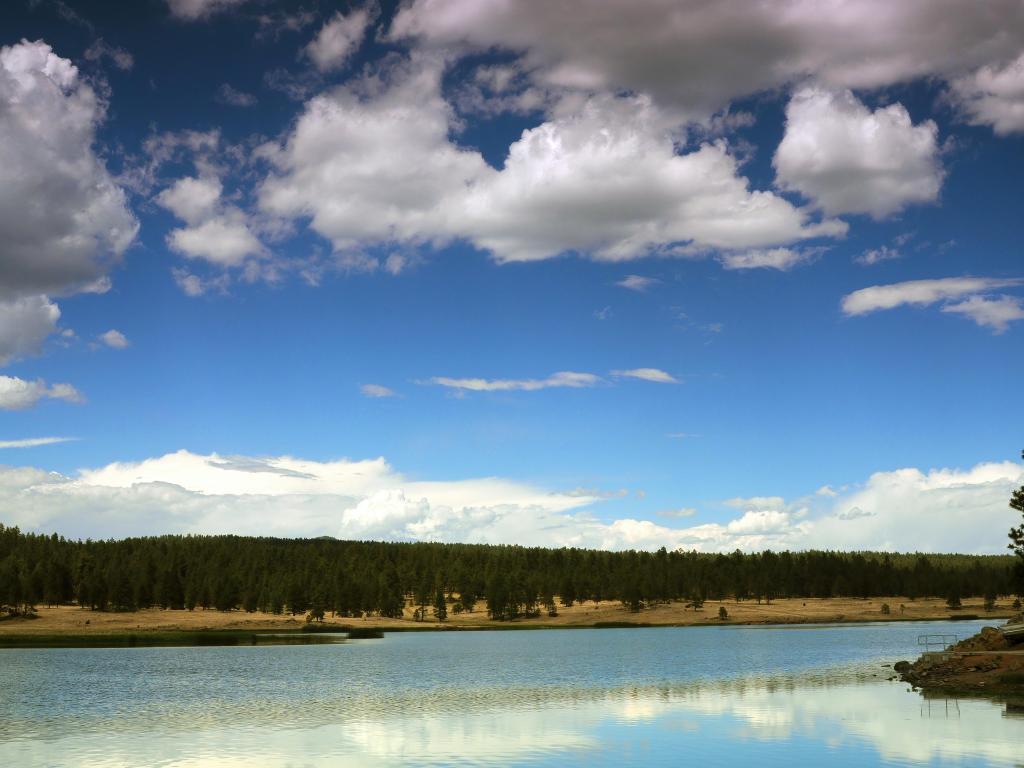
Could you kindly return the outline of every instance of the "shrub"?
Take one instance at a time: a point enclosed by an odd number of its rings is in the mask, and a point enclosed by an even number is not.
[[[891,611],[890,612],[890,607],[888,603],[883,603],[881,606],[881,613],[884,615],[890,615]]]
[[[727,620],[729,616],[728,612],[725,606],[720,606],[718,612],[718,616],[719,620]]]

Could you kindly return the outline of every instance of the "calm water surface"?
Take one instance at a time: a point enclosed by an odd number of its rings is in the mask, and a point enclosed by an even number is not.
[[[1008,715],[1002,702],[925,698],[894,681],[884,664],[915,656],[919,632],[973,634],[979,624],[930,622],[805,628],[735,627],[390,634],[383,639],[333,645],[200,648],[0,650],[0,766],[275,766],[454,764],[507,765],[774,765],[827,764],[831,766],[918,765],[1012,766],[1024,763],[1024,720]]]

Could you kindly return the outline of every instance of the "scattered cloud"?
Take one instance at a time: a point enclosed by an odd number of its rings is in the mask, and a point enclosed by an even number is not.
[[[897,260],[902,258],[900,251],[887,245],[883,245],[875,249],[870,249],[853,258],[854,262],[863,266],[871,266],[886,261]]]
[[[435,377],[430,379],[429,383],[458,390],[491,392],[498,391],[534,391],[552,388],[585,388],[595,386],[602,382],[601,378],[593,374],[568,371],[561,371],[542,379],[497,379]]]
[[[324,72],[341,68],[358,49],[365,36],[367,28],[374,18],[375,13],[373,9],[365,7],[345,14],[337,12],[325,23],[315,37],[304,50],[319,71]]]
[[[112,329],[105,332],[98,337],[101,342],[107,346],[116,349],[124,349],[131,345],[123,333],[115,329]]]
[[[134,67],[134,59],[131,53],[123,48],[106,43],[102,38],[97,38],[84,52],[84,59],[95,62],[108,58],[119,70],[128,71]]]
[[[631,378],[658,383],[678,383],[678,379],[666,372],[662,370],[654,368],[635,368],[637,369],[617,370],[611,371],[611,375],[617,378]]]
[[[238,107],[250,107],[255,105],[258,101],[254,95],[237,89],[227,83],[223,83],[218,89],[216,95],[216,100],[221,103],[226,105]]]
[[[732,270],[763,269],[775,269],[781,271],[787,271],[795,266],[813,261],[821,253],[821,249],[813,248],[807,249],[773,248],[771,249],[758,249],[742,252],[720,254],[719,259],[725,269]]]
[[[0,375],[0,410],[24,410],[34,407],[41,399],[53,399],[76,403],[81,403],[83,399],[79,392],[70,384],[60,383],[49,386],[41,379],[30,381],[15,377]]]
[[[247,0],[167,0],[168,8],[172,16],[184,21],[194,21],[207,18],[212,15],[241,5]]]
[[[963,315],[974,321],[977,325],[990,328],[997,334],[1004,333],[1012,322],[1024,319],[1024,305],[1019,298],[1006,295],[1001,295],[994,298],[990,298],[982,296],[971,296],[963,301],[946,305],[942,308],[943,312],[959,314]]]
[[[787,107],[785,133],[773,159],[778,184],[784,189],[802,193],[829,214],[866,213],[877,219],[885,218],[911,204],[934,202],[938,197],[944,174],[939,161],[938,128],[932,120],[914,126],[905,107],[898,103],[882,107],[872,112],[849,91],[832,91],[816,87],[805,87],[794,93]]]
[[[703,436],[697,433],[683,432],[672,432],[666,434],[666,437],[673,439],[686,439],[699,438]]]
[[[613,314],[611,306],[606,306],[602,308],[594,311],[593,316],[597,319],[603,321],[609,319]]]
[[[651,277],[631,274],[616,282],[616,285],[637,292],[645,292],[655,285],[661,282],[659,279]]]
[[[37,438],[30,438],[11,440],[0,440],[0,449],[7,449],[26,448],[43,446],[62,443],[77,440],[77,438],[69,437],[41,437]]]
[[[683,508],[660,511],[656,513],[659,517],[674,518],[678,519],[691,517],[697,514],[698,510],[691,507],[683,507]]]
[[[1006,296],[987,298],[981,295],[997,289],[1024,284],[1024,278],[997,278],[956,277],[939,279],[908,281],[894,284],[873,286],[855,291],[842,299],[841,309],[848,316],[857,316],[907,305],[922,307],[944,302],[942,311],[963,315],[975,321],[978,325],[990,327],[997,333],[1005,331],[1009,323],[1023,318],[1021,302],[1014,297]],[[959,299],[965,299],[956,303],[949,303]]]
[[[1016,58],[1003,66],[989,64],[966,76],[954,79],[950,84],[951,97],[964,113],[968,122],[975,125],[989,125],[998,136],[1024,131],[1024,52]]]
[[[438,246],[463,237],[501,262],[534,261],[572,253],[609,261],[635,259],[655,253],[692,255],[693,249],[748,249],[845,234],[845,222],[817,218],[770,191],[752,190],[724,141],[706,143],[685,155],[677,152],[677,123],[643,96],[595,96],[525,132],[511,145],[502,170],[491,168],[479,153],[451,143],[454,114],[441,93],[442,59],[414,52],[408,59],[391,59],[379,71],[311,99],[283,146],[269,145],[263,152],[274,168],[258,190],[262,211],[286,219],[303,218],[339,252],[361,252],[372,245]]]
[[[397,393],[391,389],[385,386],[373,383],[361,385],[360,390],[365,397],[374,398],[389,398],[396,397]]]

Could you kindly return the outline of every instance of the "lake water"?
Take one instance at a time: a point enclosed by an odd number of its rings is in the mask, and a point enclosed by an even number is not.
[[[811,627],[725,627],[388,634],[385,638],[332,645],[174,648],[0,650],[0,766],[109,766],[272,767],[387,765],[805,765],[854,766],[893,765],[1020,765],[1024,756],[1024,720],[1007,714],[1004,704],[981,700],[927,699],[894,680],[885,664],[917,656],[916,639],[921,632],[972,635],[980,624],[931,622]]]

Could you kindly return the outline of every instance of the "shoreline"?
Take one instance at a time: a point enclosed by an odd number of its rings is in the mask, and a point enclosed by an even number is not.
[[[700,612],[689,609],[682,603],[661,604],[632,614],[618,603],[606,602],[560,609],[557,617],[545,616],[504,621],[489,620],[483,610],[456,615],[443,622],[413,620],[411,606],[401,620],[373,616],[357,618],[327,616],[322,623],[308,624],[304,617],[235,611],[147,609],[133,612],[98,612],[71,606],[39,607],[38,618],[8,618],[0,621],[0,647],[62,647],[73,643],[94,648],[104,637],[117,646],[125,646],[125,638],[134,637],[136,645],[167,637],[191,638],[190,645],[210,644],[229,633],[259,638],[279,634],[313,638],[322,633],[353,631],[362,635],[391,632],[442,631],[529,631],[549,629],[574,629],[713,626],[801,626],[930,621],[958,621],[981,620],[1001,623],[1016,613],[1009,605],[1000,605],[993,611],[984,612],[981,599],[965,601],[961,611],[951,611],[941,599],[933,598],[910,601],[906,598],[893,597],[863,600],[846,598],[782,599],[767,603],[708,602]],[[720,605],[730,613],[725,621],[718,618]],[[889,615],[881,613],[882,602],[891,606]]]

